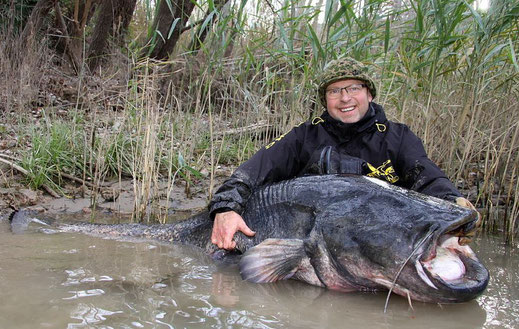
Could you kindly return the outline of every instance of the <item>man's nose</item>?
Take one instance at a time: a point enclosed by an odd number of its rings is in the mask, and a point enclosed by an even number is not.
[[[345,91],[347,90],[343,89],[341,91],[341,99],[342,101],[346,101],[350,99],[352,97]]]

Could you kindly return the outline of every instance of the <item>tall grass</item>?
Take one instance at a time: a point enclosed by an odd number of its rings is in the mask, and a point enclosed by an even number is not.
[[[210,196],[215,186],[218,165],[236,166],[269,140],[322,111],[315,98],[316,77],[325,63],[331,59],[343,56],[352,56],[372,66],[379,91],[376,101],[383,105],[391,119],[406,123],[421,137],[430,156],[483,212],[486,231],[501,232],[510,242],[517,236],[519,207],[519,161],[518,60],[519,0],[495,0],[488,12],[475,11],[470,0],[408,0],[404,1],[370,0],[361,1],[330,0],[314,3],[301,0],[287,0],[276,3],[257,2],[242,0],[213,13],[204,23],[213,27],[197,53],[190,50],[195,33],[185,33],[174,57],[168,62],[135,62],[126,89],[117,95],[124,107],[111,118],[121,124],[106,135],[92,134],[93,128],[81,127],[85,149],[81,152],[91,155],[82,168],[93,179],[129,176],[133,178],[136,197],[135,217],[139,219],[165,218],[167,210],[160,202],[161,186],[166,185],[166,199],[170,198],[171,186],[181,181],[188,191],[200,182],[199,171],[208,170]],[[198,20],[211,4],[200,2]],[[250,127],[261,122],[259,130]]]

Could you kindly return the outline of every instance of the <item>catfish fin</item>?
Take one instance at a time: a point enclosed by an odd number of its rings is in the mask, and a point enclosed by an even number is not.
[[[247,250],[239,262],[239,266],[241,277],[245,280],[256,283],[265,283],[288,279],[296,273],[302,261],[306,256],[303,240],[295,239],[266,239],[261,243]]]

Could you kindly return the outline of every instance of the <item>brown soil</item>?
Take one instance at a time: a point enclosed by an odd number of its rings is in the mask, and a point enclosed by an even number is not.
[[[98,222],[110,222],[122,220],[131,220],[134,207],[134,191],[132,179],[120,181],[107,182],[105,187],[96,192],[89,188],[78,183],[71,182],[63,188],[64,196],[56,198],[41,190],[32,190],[23,184],[23,176],[4,164],[0,164],[0,216],[4,217],[14,209],[27,208],[37,211],[46,216],[57,218],[68,218],[76,220],[86,220]],[[183,219],[206,209],[208,202],[209,176],[192,182],[187,192],[185,181],[174,184],[167,201],[167,182],[160,183],[158,198],[151,201],[148,207],[149,219],[153,221],[159,216],[167,216],[168,221]],[[231,172],[231,168],[219,167],[216,172],[216,188]]]

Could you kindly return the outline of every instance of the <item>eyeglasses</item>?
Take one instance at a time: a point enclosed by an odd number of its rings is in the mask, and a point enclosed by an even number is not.
[[[337,99],[341,97],[342,95],[342,91],[344,90],[348,96],[354,96],[360,93],[363,87],[367,87],[366,86],[365,84],[355,84],[347,87],[337,88],[330,89],[326,91],[327,96],[331,99]]]

